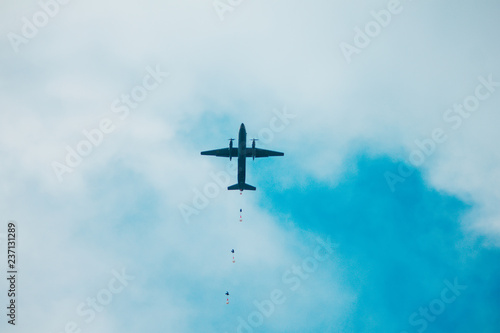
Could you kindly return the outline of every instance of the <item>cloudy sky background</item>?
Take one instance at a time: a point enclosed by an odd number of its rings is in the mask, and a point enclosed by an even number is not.
[[[60,6],[34,36],[13,48],[12,33],[22,37],[22,27],[42,10],[38,1],[2,2],[0,14],[0,85],[1,219],[0,240],[4,254],[7,220],[18,221],[18,320],[15,329],[20,332],[63,332],[73,325],[83,332],[435,332],[498,332],[500,303],[500,208],[499,133],[500,87],[496,87],[471,115],[454,128],[443,117],[447,110],[474,94],[482,76],[500,83],[499,5],[496,1],[439,3],[424,0],[400,1],[400,13],[392,16],[390,23],[348,62],[340,49],[341,42],[354,45],[355,31],[374,20],[371,12],[387,9],[389,1],[233,1],[233,9],[220,16],[211,1],[72,1]],[[257,192],[230,192],[215,184],[214,175],[227,186],[237,182],[228,160],[198,155],[200,151],[224,147],[243,121],[250,138],[259,137],[258,147],[286,152],[284,158],[247,160],[247,183],[257,187]],[[98,128],[102,119],[110,119],[114,128],[71,173],[64,173],[60,182],[53,168],[53,162],[65,163],[68,146],[74,149],[85,137],[82,132]],[[135,278],[88,322],[77,311],[80,305],[107,289],[116,272],[124,270]],[[123,94],[130,94],[154,68],[169,75],[123,118],[111,106]],[[437,303],[449,283],[467,287],[432,320],[423,320],[418,310]],[[415,168],[409,163],[409,156],[439,128],[447,137]],[[317,239],[335,244],[332,252],[303,277],[290,272],[296,266],[312,262],[321,244]],[[285,300],[253,327],[248,323],[259,318],[255,303],[264,304],[277,289]],[[386,177],[408,167],[413,171],[391,186]],[[7,304],[5,279],[1,284],[2,304]],[[14,331],[2,314],[1,330]],[[204,203],[199,194],[215,189]],[[292,114],[285,122],[276,118],[283,113]],[[236,264],[232,264],[230,249],[235,248]],[[230,305],[226,305],[225,290],[230,291]],[[1,268],[5,271],[6,257],[1,255]],[[239,223],[239,208],[243,208],[243,223]]]

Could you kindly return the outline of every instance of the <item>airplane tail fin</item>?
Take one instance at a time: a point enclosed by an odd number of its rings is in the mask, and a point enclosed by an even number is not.
[[[245,183],[243,186],[243,190],[256,190],[256,187],[250,185]],[[240,190],[239,184],[235,184],[235,185],[230,186],[229,185],[228,190]]]

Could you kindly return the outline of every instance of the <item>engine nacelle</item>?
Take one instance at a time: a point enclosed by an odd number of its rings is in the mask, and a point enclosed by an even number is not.
[[[252,157],[254,161],[256,154],[255,143],[256,139],[253,139],[252,146]]]
[[[229,141],[229,155],[230,161],[232,160],[232,156],[233,140],[235,139],[229,139],[230,143]]]

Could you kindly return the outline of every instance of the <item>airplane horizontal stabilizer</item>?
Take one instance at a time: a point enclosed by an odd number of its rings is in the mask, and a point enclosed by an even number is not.
[[[256,187],[250,185],[245,183],[243,186],[243,189],[240,189],[239,183],[228,187],[228,190],[252,190],[256,190]]]

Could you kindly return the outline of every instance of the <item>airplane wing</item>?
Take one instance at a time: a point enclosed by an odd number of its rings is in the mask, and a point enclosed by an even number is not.
[[[255,148],[255,157],[258,158],[263,157],[280,156],[284,156],[284,153],[280,152],[263,149],[257,148]],[[247,148],[246,153],[246,157],[251,157],[253,156],[252,149]]]
[[[201,152],[201,155],[211,155],[219,157],[229,157],[229,148],[220,148],[222,149],[218,149],[206,151]],[[236,148],[232,148],[232,152],[231,156],[233,157],[237,157],[238,155],[238,149]]]

